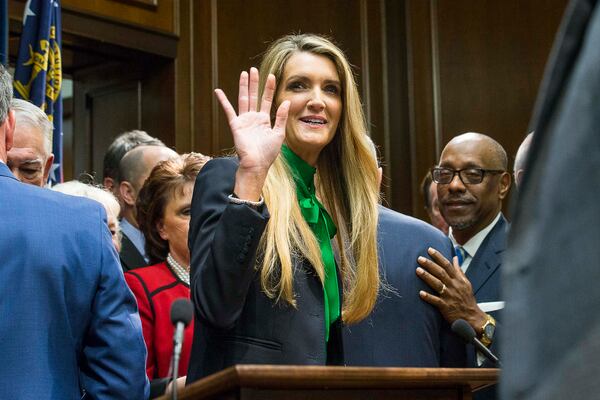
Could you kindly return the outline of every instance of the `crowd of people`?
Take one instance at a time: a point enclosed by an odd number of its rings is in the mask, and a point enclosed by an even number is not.
[[[42,110],[26,101],[13,99],[10,74],[0,66],[0,207],[2,270],[10,284],[0,289],[0,314],[16,324],[0,323],[0,347],[4,362],[15,367],[0,379],[7,398],[37,397],[80,398],[84,392],[94,399],[143,399],[163,393],[170,382],[173,329],[169,316],[171,304],[178,298],[192,299],[195,319],[185,330],[179,369],[185,376],[176,385],[185,385],[236,364],[269,364],[431,367],[489,367],[489,362],[450,330],[453,321],[466,320],[483,344],[496,354],[503,306],[500,275],[509,224],[501,211],[513,181],[505,149],[491,137],[470,131],[450,139],[423,181],[422,191],[431,224],[383,207],[379,195],[381,173],[376,147],[369,137],[354,74],[346,57],[336,45],[320,35],[288,35],[271,43],[260,66],[240,73],[237,111],[221,89],[215,92],[229,123],[235,146],[235,156],[211,158],[195,152],[181,155],[144,131],[129,131],[118,136],[105,153],[102,187],[73,181],[45,188],[52,167],[51,124]],[[531,134],[517,154],[513,173],[517,185],[521,182]],[[475,394],[480,399],[497,397],[493,387]]]

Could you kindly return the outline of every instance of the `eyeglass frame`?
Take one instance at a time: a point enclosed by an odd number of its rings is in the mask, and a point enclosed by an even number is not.
[[[449,184],[453,181],[455,176],[458,174],[460,181],[465,185],[475,185],[480,184],[484,181],[486,174],[501,174],[507,172],[506,170],[501,170],[478,168],[467,168],[456,170],[451,168],[443,167],[434,167],[430,169],[432,181],[439,185],[444,185]],[[481,180],[478,182],[465,182],[462,175],[462,171],[469,171],[469,170],[473,171],[474,170],[481,172]],[[437,181],[434,177],[434,170],[446,170],[452,172],[452,176],[449,181],[444,183]]]

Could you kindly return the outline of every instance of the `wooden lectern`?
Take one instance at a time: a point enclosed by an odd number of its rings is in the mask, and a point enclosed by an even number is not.
[[[403,400],[451,400],[472,399],[472,391],[496,383],[500,371],[496,369],[407,368],[339,367],[308,366],[240,365],[236,365],[198,381],[178,393],[178,399],[183,400],[305,400],[309,399],[316,400],[396,399]],[[160,400],[167,400],[171,397],[163,396]]]

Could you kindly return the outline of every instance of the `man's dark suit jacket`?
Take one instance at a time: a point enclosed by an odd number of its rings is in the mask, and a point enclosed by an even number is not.
[[[380,271],[383,281],[390,287],[389,291],[383,291],[372,314],[360,323],[344,328],[344,338],[345,360],[348,365],[359,366],[430,367],[466,367],[465,344],[451,332],[449,325],[436,309],[419,298],[419,290],[431,290],[416,274],[418,256],[427,256],[427,247],[433,247],[450,259],[453,253],[451,241],[438,230],[422,221],[401,214],[380,206],[378,232]]]
[[[499,220],[486,237],[477,251],[468,267],[466,275],[471,283],[475,297],[478,303],[503,301],[504,299],[501,294],[501,270],[503,255],[506,249],[507,237],[509,225],[502,214]],[[497,325],[493,343],[489,349],[500,357],[498,350],[499,337],[501,332],[500,326],[501,320],[501,310],[489,312],[488,313],[496,319]],[[483,389],[474,393],[474,400],[480,400],[493,399],[497,398],[496,392],[497,386]],[[467,351],[469,366],[474,367],[478,367],[476,353],[472,345],[467,345]],[[484,364],[484,368],[492,366]]]
[[[0,287],[0,399],[82,399],[82,390],[87,391],[87,399],[147,399],[148,389],[145,367],[146,350],[135,299],[125,283],[106,223],[106,213],[101,205],[89,199],[65,195],[18,182],[4,163],[0,162],[0,269],[3,281]]]
[[[123,232],[122,237],[121,250],[119,254],[121,265],[124,272],[137,268],[144,267],[148,265],[143,256],[138,250],[130,239]]]
[[[297,304],[295,308],[282,301],[277,302],[266,295],[261,289],[260,276],[255,267],[257,247],[270,215],[264,205],[255,210],[249,206],[231,203],[228,197],[233,191],[238,162],[236,157],[210,160],[203,168],[197,178],[193,194],[189,238],[191,257],[191,295],[195,310],[194,342],[192,348],[187,379],[189,383],[235,364],[277,364],[318,365],[342,363],[341,325],[339,321],[331,328],[329,346],[326,350],[324,314],[324,293],[322,285],[311,266],[305,261],[294,259],[294,293]]]
[[[501,382],[503,398],[513,400],[597,399],[600,395],[600,262],[600,206],[598,190],[600,182],[600,4],[597,0],[572,0],[567,9],[541,86],[531,129],[535,130],[518,202],[515,206],[504,273],[503,291],[507,300],[503,326],[512,336],[503,335],[501,344],[504,357],[504,370]]]

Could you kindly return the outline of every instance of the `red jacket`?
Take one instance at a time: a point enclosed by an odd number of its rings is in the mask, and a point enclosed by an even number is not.
[[[143,333],[148,353],[146,364],[146,371],[149,379],[163,378],[168,376],[173,347],[173,339],[174,329],[170,319],[170,310],[172,302],[177,298],[190,298],[190,289],[188,285],[180,280],[171,269],[167,266],[166,261],[158,264],[128,271],[124,274],[127,283],[136,297],[143,328]],[[193,320],[184,331],[184,339],[179,367],[180,376],[187,372],[193,336]]]

